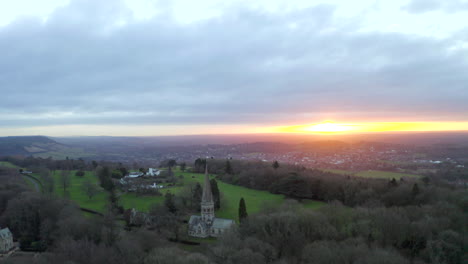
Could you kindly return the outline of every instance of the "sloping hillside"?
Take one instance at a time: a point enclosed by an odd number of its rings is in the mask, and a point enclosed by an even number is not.
[[[76,158],[90,156],[90,154],[86,153],[80,148],[72,147],[59,143],[47,137],[43,136],[19,136],[15,137],[0,137],[0,156],[18,155],[25,156],[33,155],[31,156],[50,157],[59,159],[64,157]]]

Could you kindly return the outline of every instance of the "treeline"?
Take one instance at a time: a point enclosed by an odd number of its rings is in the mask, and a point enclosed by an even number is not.
[[[242,223],[213,243],[207,243],[194,249],[195,253],[183,250],[180,241],[186,238],[187,231],[183,221],[198,206],[201,189],[199,185],[185,186],[180,195],[166,194],[163,203],[152,206],[147,215],[133,215],[133,219],[142,222],[131,224],[132,211],[125,215],[126,225],[120,220],[121,210],[118,206],[118,197],[109,196],[109,205],[103,216],[85,217],[76,205],[48,194],[32,193],[14,169],[0,169],[0,227],[9,226],[24,250],[44,251],[35,259],[36,263],[81,263],[86,264],[109,263],[152,264],[161,263],[184,264],[223,263],[281,264],[285,263],[302,264],[369,264],[373,263],[394,264],[462,264],[468,258],[467,249],[468,196],[466,189],[436,185],[432,180],[417,182],[386,180],[364,179],[327,173],[279,163],[245,162],[230,160],[208,160],[209,172],[218,175],[219,179],[244,186],[284,194],[295,199],[314,198],[330,202],[319,210],[308,210],[294,200],[288,200],[280,207],[266,204],[260,213],[254,214],[248,213],[249,203]],[[110,177],[110,171],[98,167],[97,175],[104,184]],[[106,188],[111,194],[115,188],[109,184]],[[204,165],[199,160],[199,170]],[[197,169],[195,164],[191,169]]]
[[[230,160],[222,160],[208,159],[209,173],[218,174],[218,178],[225,182],[242,186],[249,188],[269,191],[276,194],[282,194],[290,198],[299,199],[314,199],[328,202],[337,200],[348,206],[354,206],[368,204],[375,204],[388,206],[407,205],[418,205],[436,201],[450,190],[437,187],[429,184],[430,179],[426,179],[425,184],[409,179],[402,180],[388,179],[372,179],[336,174],[315,169],[307,169],[301,166],[274,163]],[[198,173],[201,169],[201,161],[196,161],[192,169]]]
[[[82,159],[73,159],[55,160],[51,158],[45,158],[29,156],[24,158],[11,156],[8,156],[0,158],[1,161],[7,161],[11,163],[20,167],[31,168],[40,168],[38,167],[46,168],[53,171],[56,170],[93,170],[98,166],[98,162],[94,161],[90,162],[85,161]]]
[[[226,248],[222,248],[223,242],[219,243],[219,259],[226,263],[238,263],[243,259],[253,258],[259,263],[268,263],[272,260],[287,259],[288,263],[461,263],[468,258],[467,249],[468,196],[466,189],[436,183],[429,177],[421,180],[369,179],[336,174],[278,163],[212,160],[207,160],[210,173],[216,173],[221,180],[250,188],[265,190],[297,199],[318,199],[332,203],[317,212],[305,211],[300,207],[293,206],[279,210],[272,210],[252,217],[236,231],[226,238]],[[256,250],[247,245],[265,245]],[[239,246],[228,250],[228,245]]]
[[[337,203],[333,203],[317,211],[309,211],[294,203],[285,204],[282,208],[270,210],[251,217],[237,229],[222,238],[213,248],[214,259],[219,263],[315,263],[319,264],[338,263],[384,263],[388,264],[413,263],[462,263],[466,258],[466,233],[465,226],[466,216],[461,210],[446,202],[442,202],[431,206],[381,207],[362,207],[350,208]]]

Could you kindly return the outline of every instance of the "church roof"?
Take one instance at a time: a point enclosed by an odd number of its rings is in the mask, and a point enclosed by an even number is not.
[[[234,220],[231,219],[215,218],[212,225],[213,228],[224,229],[228,228],[235,224]]]
[[[230,227],[235,224],[234,220],[231,219],[215,218],[211,226],[211,228],[222,229],[226,229]],[[203,221],[201,216],[196,215],[192,215],[190,218],[189,223],[189,228],[191,228],[195,227],[199,224],[201,224],[203,228],[209,228],[209,226]]]
[[[202,203],[213,203],[213,198],[211,188],[211,186],[208,174],[208,169],[206,164],[205,172],[205,176],[203,190],[202,199]]]
[[[5,229],[1,229],[0,232],[0,238],[4,239],[6,238],[10,238],[12,235],[10,230],[8,229],[10,228],[3,228]]]
[[[189,228],[191,228],[197,226],[199,224],[200,224],[204,227],[202,228],[207,228],[207,224],[203,221],[201,216],[196,215],[192,215],[190,218],[189,223]]]

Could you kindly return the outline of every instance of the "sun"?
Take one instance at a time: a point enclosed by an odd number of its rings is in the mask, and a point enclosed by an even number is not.
[[[349,132],[357,130],[357,126],[353,124],[335,123],[330,121],[326,121],[326,122],[309,125],[299,125],[297,126],[283,127],[278,130],[282,132],[295,133],[334,133]]]
[[[325,123],[313,124],[315,125],[305,126],[303,129],[308,132],[326,133],[330,133],[343,132],[350,131],[354,129],[352,125],[346,124],[338,124],[330,122],[323,122]]]

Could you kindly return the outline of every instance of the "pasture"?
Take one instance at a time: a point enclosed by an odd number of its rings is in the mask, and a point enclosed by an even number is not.
[[[403,173],[373,170],[366,170],[357,172],[335,169],[320,169],[320,170],[337,174],[343,175],[347,175],[366,178],[387,179],[391,179],[396,178],[394,179],[398,180],[402,178],[420,178],[421,176],[419,175]]]
[[[57,170],[52,173],[55,185],[54,190],[58,196],[67,198],[77,203],[80,207],[103,212],[107,203],[108,194],[100,187],[97,177],[90,171],[86,171],[83,177],[74,176],[76,171],[70,171],[70,183],[66,193],[61,184],[61,171]],[[246,202],[248,213],[252,214],[261,210],[263,206],[279,206],[286,198],[282,195],[272,194],[266,191],[260,191],[225,183],[218,180],[218,184],[221,194],[221,209],[216,212],[216,216],[222,218],[238,219],[238,207],[240,198],[243,197]],[[179,180],[175,186],[167,187],[160,190],[163,196],[158,196],[138,195],[132,192],[128,193],[119,193],[119,202],[125,209],[134,208],[140,211],[148,211],[153,204],[161,204],[164,200],[164,196],[168,191],[177,195],[189,190],[190,186],[198,183],[202,184],[204,179],[204,174],[183,172],[175,169],[174,174]],[[96,185],[98,192],[95,196],[90,199],[85,193],[82,188],[82,183],[87,180]],[[304,208],[316,209],[320,207],[325,203],[309,200],[302,201]],[[210,175],[211,179],[215,176]]]
[[[354,174],[355,176],[369,178],[389,179],[393,179],[394,177],[397,181],[398,180],[402,178],[419,178],[422,176],[418,175],[409,174],[403,173],[393,172],[381,171],[369,170],[367,171],[362,171]]]

